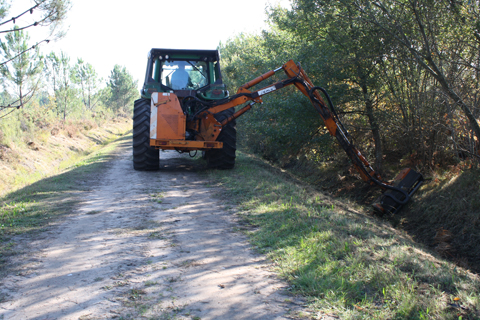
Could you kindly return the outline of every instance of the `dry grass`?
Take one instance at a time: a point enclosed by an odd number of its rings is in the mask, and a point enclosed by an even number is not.
[[[93,120],[80,120],[62,125],[52,125],[53,129],[49,126],[38,132],[32,137],[25,136],[21,139],[6,141],[0,145],[0,169],[2,173],[0,177],[0,196],[44,178],[58,173],[77,162],[82,158],[122,135],[131,128],[130,120],[104,122],[100,128]]]

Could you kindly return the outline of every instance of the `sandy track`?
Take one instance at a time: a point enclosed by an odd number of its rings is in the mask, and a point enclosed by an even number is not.
[[[19,258],[22,272],[3,278],[0,290],[10,298],[0,305],[0,319],[99,319],[112,318],[137,319],[294,319],[301,308],[301,303],[286,294],[286,286],[271,273],[263,257],[254,253],[243,235],[233,231],[237,225],[230,210],[226,208],[219,199],[211,196],[212,189],[198,171],[205,170],[200,166],[196,167],[186,156],[171,152],[162,152],[161,170],[157,172],[137,172],[132,169],[130,146],[123,144],[117,157],[93,187],[79,208],[72,209],[73,214],[60,224],[43,235],[43,239],[20,243],[26,253]]]

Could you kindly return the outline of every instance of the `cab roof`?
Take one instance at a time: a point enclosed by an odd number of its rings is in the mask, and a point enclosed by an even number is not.
[[[152,48],[149,53],[149,58],[154,59],[159,58],[159,56],[161,60],[169,60],[182,59],[211,61],[211,62],[220,60],[220,58],[218,50],[209,50],[187,49],[172,49]]]

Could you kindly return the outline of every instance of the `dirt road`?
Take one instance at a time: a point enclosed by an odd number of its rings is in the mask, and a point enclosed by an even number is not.
[[[287,294],[286,285],[277,279],[262,256],[254,254],[244,235],[235,231],[234,208],[225,207],[221,200],[212,196],[213,189],[198,171],[205,170],[201,165],[175,152],[161,152],[161,170],[157,172],[137,172],[132,169],[131,148],[124,144],[119,150],[119,156],[108,165],[108,169],[99,177],[80,207],[72,209],[72,215],[33,242],[18,242],[25,254],[18,257],[21,271],[3,279],[0,289],[7,300],[0,304],[0,319],[193,319],[290,319],[298,317],[302,304]]]

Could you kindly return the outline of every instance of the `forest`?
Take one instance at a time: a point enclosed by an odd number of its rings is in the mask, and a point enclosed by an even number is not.
[[[106,119],[119,116],[130,117],[133,107],[133,101],[138,95],[137,82],[123,66],[115,65],[107,80],[99,77],[93,66],[79,57],[75,62],[64,51],[43,53],[48,50],[48,43],[62,38],[65,32],[62,24],[71,5],[70,1],[58,0],[36,1],[32,7],[24,7],[25,11],[8,13],[9,7],[7,0],[0,2],[0,31],[2,35],[0,46],[0,76],[2,84],[0,95],[0,152],[10,149],[13,145],[31,141],[42,132],[50,132],[54,135],[59,129],[74,130],[78,127],[91,127],[97,125]],[[48,31],[45,38],[30,39],[29,31],[35,28],[42,28]],[[21,17],[37,13],[36,20],[31,24],[17,24]],[[8,19],[12,14],[17,15]]]
[[[280,66],[290,59],[300,63],[316,85],[323,87],[328,91],[349,131],[381,173],[385,164],[403,159],[418,167],[432,169],[457,164],[464,159],[478,163],[480,130],[478,122],[479,114],[480,26],[478,1],[371,1],[349,0],[328,1],[314,0],[294,0],[291,9],[272,7],[268,12],[269,29],[259,34],[242,34],[220,45],[224,74],[231,88],[236,88],[256,76]],[[240,126],[242,134],[241,143],[262,154],[265,158],[285,164],[300,156],[316,161],[324,161],[332,158],[337,150],[327,133],[319,124],[318,117],[308,101],[292,89],[270,96],[264,106],[257,107]]]
[[[256,34],[240,34],[219,45],[224,76],[232,91],[249,80],[292,59],[302,65],[316,85],[324,87],[329,93],[351,135],[372,161],[377,171],[384,172],[386,165],[402,160],[420,168],[446,168],[466,160],[477,164],[480,157],[479,97],[480,45],[479,1],[426,1],[294,0],[290,9],[272,6],[267,11],[268,28]],[[62,23],[70,6],[70,1],[49,0],[39,2],[16,18],[33,11],[40,11],[40,20],[29,26],[15,25],[15,19],[5,17],[8,7],[5,0],[0,2],[2,33],[0,72],[3,86],[0,96],[0,136],[7,140],[18,134],[49,123],[89,117],[99,114],[131,114],[133,100],[138,97],[137,83],[123,66],[116,65],[108,80],[100,79],[92,65],[81,59],[72,62],[65,52],[42,54],[40,48],[45,51],[49,41],[62,36]],[[302,156],[315,162],[333,159],[338,150],[318,121],[318,117],[308,101],[292,89],[269,96],[266,104],[253,111],[239,125],[241,143],[270,160],[286,165]],[[45,28],[50,30],[50,38],[30,40],[29,28]]]

